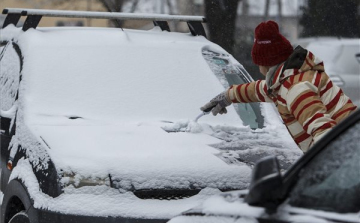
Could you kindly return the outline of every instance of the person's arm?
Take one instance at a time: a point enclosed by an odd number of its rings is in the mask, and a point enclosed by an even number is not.
[[[266,88],[267,90],[266,84],[264,80],[259,80],[249,83],[237,85],[233,85],[226,90],[215,97],[209,102],[200,108],[203,112],[212,111],[213,115],[222,114],[226,114],[227,112],[226,107],[234,103],[238,103],[261,102],[273,102],[266,94]]]
[[[229,92],[229,96],[230,100],[234,103],[239,103],[260,102],[273,102],[267,95],[267,90],[266,81],[264,80],[260,80],[245,84],[235,85],[231,86],[228,90]]]
[[[317,141],[336,125],[338,123],[334,120],[333,120],[329,114],[326,115],[327,109],[318,94],[318,90],[316,86],[309,82],[300,82],[290,87],[286,96],[286,100],[287,106],[289,110],[303,127],[306,132],[313,137],[313,143]]]

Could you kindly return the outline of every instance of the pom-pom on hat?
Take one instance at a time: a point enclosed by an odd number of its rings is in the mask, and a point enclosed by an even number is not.
[[[282,35],[280,33],[278,24],[275,22],[270,20],[270,21],[260,23],[255,30],[255,35],[254,44],[252,48],[252,58],[253,62],[257,65],[266,66],[273,66],[285,61],[293,53],[293,48],[289,41]]]

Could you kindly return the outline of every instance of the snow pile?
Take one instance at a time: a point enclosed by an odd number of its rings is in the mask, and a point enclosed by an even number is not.
[[[169,124],[162,127],[164,130],[170,133],[173,132],[184,132],[199,133],[203,131],[203,127],[198,123],[192,120],[181,120],[174,123]]]

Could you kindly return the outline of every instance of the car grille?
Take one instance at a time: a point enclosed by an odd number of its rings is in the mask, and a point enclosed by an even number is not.
[[[137,190],[133,192],[138,198],[145,199],[169,200],[176,200],[191,197],[199,193],[201,189],[153,189],[149,190]]]

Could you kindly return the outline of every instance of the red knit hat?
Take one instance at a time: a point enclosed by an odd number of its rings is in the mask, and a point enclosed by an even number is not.
[[[282,35],[281,35],[279,31],[279,27],[277,23],[273,21],[266,21],[268,22],[263,22],[258,25],[255,30],[255,35],[254,44],[252,48],[252,58],[253,62],[257,65],[268,66],[273,66],[285,61],[290,56],[293,51],[293,48],[289,41]]]

